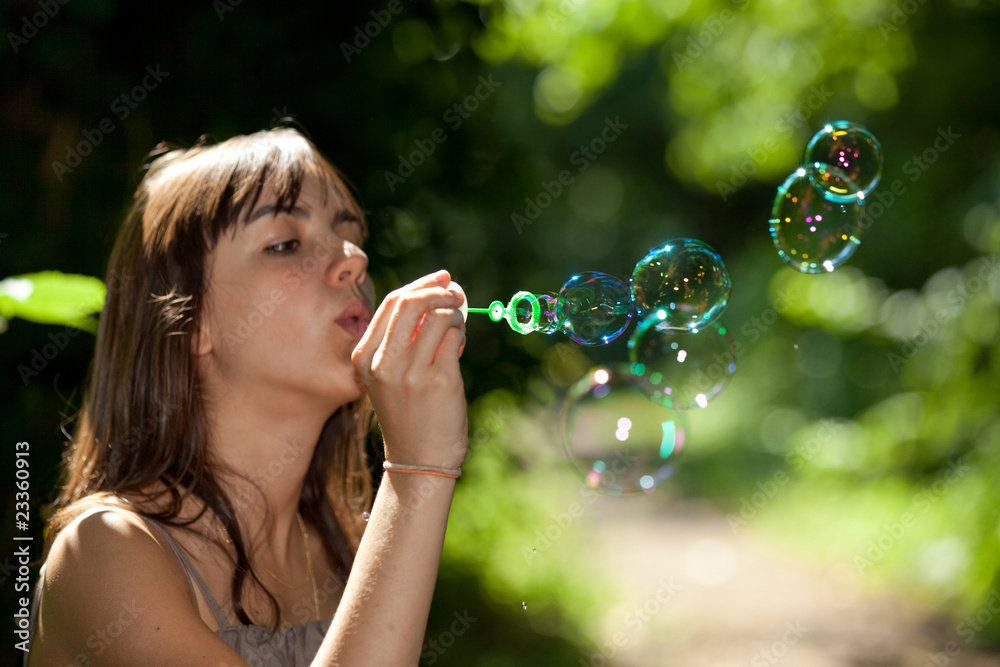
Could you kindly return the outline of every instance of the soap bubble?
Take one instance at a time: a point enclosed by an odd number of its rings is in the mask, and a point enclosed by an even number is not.
[[[719,254],[704,242],[692,239],[678,239],[652,250],[636,264],[631,280],[631,290],[638,311],[643,315],[658,310],[665,311],[668,326],[693,330],[702,328],[717,318],[725,308],[732,290],[730,276]]]
[[[670,328],[666,323],[666,314],[661,310],[657,310],[646,318],[636,329],[628,343],[633,372],[644,377],[648,382],[647,390],[654,402],[676,410],[704,407],[725,389],[736,370],[736,360],[731,337],[721,325],[714,323],[697,332]]]
[[[558,303],[558,298],[554,295],[547,293],[538,294],[538,301],[541,308],[541,312],[538,331],[548,334],[554,333],[560,329],[560,321],[557,315],[556,311]]]
[[[805,165],[810,181],[830,200],[843,203],[862,199],[875,188],[881,177],[883,162],[883,153],[879,141],[864,128],[848,121],[837,121],[826,125],[812,137],[805,151]]]
[[[563,440],[567,455],[589,486],[611,495],[631,494],[640,492],[651,493],[676,472],[678,454],[683,448],[686,431],[686,419],[682,413],[657,405],[650,400],[648,382],[645,378],[635,375],[627,363],[593,368],[570,389],[562,414]]]
[[[564,332],[577,343],[589,345],[606,344],[618,337],[626,328],[632,317],[631,295],[628,286],[616,277],[598,272],[584,272],[571,277],[561,289],[556,309],[556,316]]]
[[[791,174],[779,188],[773,205],[769,229],[780,257],[793,268],[804,273],[819,273],[833,271],[851,256],[859,245],[861,201],[845,203],[831,201],[810,184],[805,169],[800,168]]]

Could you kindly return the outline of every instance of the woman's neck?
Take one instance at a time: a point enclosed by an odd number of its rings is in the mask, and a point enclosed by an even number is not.
[[[301,552],[301,530],[296,516],[305,479],[322,429],[329,415],[309,414],[300,407],[297,411],[275,403],[265,406],[231,400],[223,403],[213,402],[208,417],[209,456],[219,467],[219,481],[233,502],[250,553],[272,557],[272,562],[280,563],[288,561],[289,552]]]

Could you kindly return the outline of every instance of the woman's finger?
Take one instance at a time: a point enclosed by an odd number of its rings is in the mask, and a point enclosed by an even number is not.
[[[439,286],[426,288],[401,295],[396,302],[388,322],[384,336],[379,346],[381,354],[396,354],[400,351],[411,348],[418,326],[428,314],[439,308],[456,309],[459,299],[453,294]]]
[[[455,307],[450,308],[439,308],[427,313],[413,346],[414,363],[429,366],[435,363],[438,352],[444,338],[450,329],[463,327],[463,321],[461,311]]]
[[[384,339],[395,308],[396,303],[400,297],[412,291],[439,285],[447,285],[450,281],[450,276],[447,271],[443,270],[420,278],[390,293],[376,311],[370,324],[352,354],[352,360],[358,373],[365,379],[370,378],[370,371],[374,357],[380,345]]]
[[[438,359],[447,360],[452,360],[456,367],[458,366],[458,360],[461,356],[465,346],[466,338],[465,328],[464,327],[450,327],[445,333],[435,354],[435,364]]]

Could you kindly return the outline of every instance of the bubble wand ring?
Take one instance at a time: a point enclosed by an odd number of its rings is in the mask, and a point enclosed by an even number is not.
[[[468,308],[469,313],[487,313],[493,322],[498,322],[504,318],[512,330],[523,335],[539,330],[541,327],[540,323],[542,312],[538,297],[531,292],[520,291],[513,295],[506,307],[499,301],[492,302],[489,308]],[[523,323],[518,317],[517,307],[521,302],[527,302],[530,306],[531,312],[529,320]]]

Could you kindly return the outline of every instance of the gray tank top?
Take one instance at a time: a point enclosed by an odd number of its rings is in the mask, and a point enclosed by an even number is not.
[[[188,578],[193,593],[192,579],[201,591],[219,627],[216,634],[252,667],[307,667],[314,658],[331,624],[333,619],[320,620],[277,628],[273,633],[270,627],[251,625],[233,625],[228,620],[204,581],[180,546],[158,522],[136,513],[150,526],[158,531],[166,540],[177,556]],[[33,599],[29,636],[33,638],[44,571],[43,564]],[[101,508],[94,511],[112,511],[112,508]],[[28,658],[26,654],[24,665],[28,665]]]

